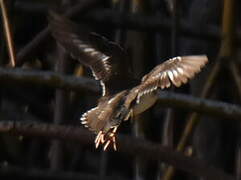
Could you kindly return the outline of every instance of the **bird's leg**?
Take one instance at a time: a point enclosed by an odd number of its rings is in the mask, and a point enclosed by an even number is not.
[[[103,149],[105,151],[111,142],[113,144],[113,148],[116,152],[117,149],[116,144],[115,132],[116,133],[118,126],[114,126],[111,130],[111,131],[107,133],[108,137],[107,136],[107,141],[104,146]]]
[[[102,144],[106,141],[104,139],[105,133],[104,135],[103,131],[99,131],[98,135],[96,136],[95,143],[96,148],[98,148],[98,147],[100,143]]]
[[[95,143],[96,148],[98,148],[100,144],[104,144],[103,150],[105,151],[111,142],[113,144],[113,148],[116,152],[117,149],[116,144],[115,132],[116,133],[118,126],[115,126],[112,128],[106,133],[102,131],[99,131],[98,135],[96,136]]]

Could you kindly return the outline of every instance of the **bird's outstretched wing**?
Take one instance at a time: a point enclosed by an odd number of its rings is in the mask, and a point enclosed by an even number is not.
[[[122,81],[128,81],[131,76],[129,71],[127,71],[128,67],[126,64],[126,56],[124,50],[117,44],[106,39],[106,38],[99,35],[95,33],[89,33],[85,31],[79,27],[74,23],[68,19],[53,12],[49,12],[49,25],[52,35],[56,40],[60,44],[70,53],[73,58],[78,60],[84,65],[90,68],[96,80],[100,80],[102,87],[102,96],[110,95],[126,88],[123,86],[127,84]]]
[[[208,61],[208,59],[206,55],[198,55],[194,56],[189,56],[175,57],[166,61],[163,63],[157,66],[151,71],[142,78],[142,81],[140,85],[132,89],[132,93],[130,93],[126,104],[130,104],[135,98],[137,102],[138,104],[139,102],[141,97],[154,91],[160,88],[162,89],[170,87],[172,84],[177,87],[181,86],[183,84],[187,83],[189,79],[193,78],[195,74],[197,74],[201,69]]]

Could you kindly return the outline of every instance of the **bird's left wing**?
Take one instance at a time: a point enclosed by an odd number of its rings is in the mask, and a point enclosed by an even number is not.
[[[98,79],[102,86],[102,95],[110,95],[126,88],[122,87],[128,83],[122,82],[124,80],[128,82],[130,77],[129,71],[125,71],[129,68],[125,64],[126,58],[124,51],[119,45],[95,33],[89,33],[81,28],[76,24],[70,20],[51,11],[49,13],[49,25],[52,35],[57,41],[60,44],[71,54],[73,58],[79,60],[79,62],[88,67],[92,70],[93,75],[97,81]]]

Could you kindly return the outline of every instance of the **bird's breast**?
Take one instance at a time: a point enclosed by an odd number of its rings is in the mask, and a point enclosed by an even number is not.
[[[140,100],[138,104],[137,102],[133,107],[133,112],[134,116],[139,114],[145,111],[153,105],[154,105],[157,99],[157,97],[156,93],[148,93],[150,94],[143,95]]]

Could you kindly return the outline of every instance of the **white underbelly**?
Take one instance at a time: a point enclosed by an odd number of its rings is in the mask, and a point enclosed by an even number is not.
[[[134,116],[139,114],[145,111],[153,105],[154,105],[155,101],[156,103],[157,97],[155,93],[151,93],[149,94],[143,95],[141,98],[139,103],[135,105],[132,109],[133,109],[133,114]]]

